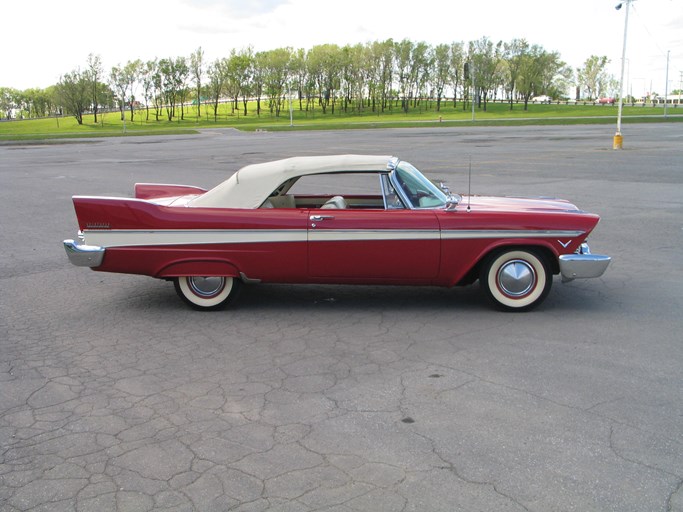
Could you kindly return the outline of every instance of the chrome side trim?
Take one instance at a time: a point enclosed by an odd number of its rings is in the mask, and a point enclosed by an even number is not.
[[[444,230],[441,235],[442,239],[446,240],[451,239],[471,239],[494,238],[545,238],[549,237],[558,238],[571,238],[583,235],[582,231],[537,230]]]
[[[367,229],[361,230],[327,229],[318,229],[309,231],[308,242],[329,241],[370,241],[393,240],[439,240],[440,234],[438,230],[381,230]]]
[[[69,261],[76,266],[97,267],[101,265],[105,252],[105,248],[101,247],[82,244],[71,239],[62,241]]]

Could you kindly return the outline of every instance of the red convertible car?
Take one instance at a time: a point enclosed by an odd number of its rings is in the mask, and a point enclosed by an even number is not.
[[[63,241],[70,262],[99,271],[145,275],[173,281],[180,297],[193,308],[204,310],[222,308],[234,298],[242,283],[316,283],[456,286],[471,284],[478,279],[486,295],[499,310],[526,311],[540,304],[550,291],[554,274],[561,274],[563,281],[602,276],[611,258],[591,253],[585,240],[599,222],[599,216],[584,212],[565,200],[542,198],[459,196],[432,182],[411,164],[389,156],[340,155],[293,158],[246,166],[210,191],[185,185],[135,184],[135,198],[73,196],[80,232],[77,240]]]

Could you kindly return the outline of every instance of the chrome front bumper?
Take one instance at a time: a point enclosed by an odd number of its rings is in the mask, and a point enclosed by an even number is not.
[[[559,256],[559,264],[563,282],[567,282],[579,278],[593,278],[600,277],[606,270],[611,260],[611,256],[592,254],[587,243],[583,243],[577,253]]]
[[[96,267],[101,265],[105,251],[104,247],[86,245],[70,239],[63,241],[64,247],[70,262],[77,266]]]

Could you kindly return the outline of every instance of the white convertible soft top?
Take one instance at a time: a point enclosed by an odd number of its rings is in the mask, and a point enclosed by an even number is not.
[[[259,208],[269,195],[283,183],[292,178],[305,175],[340,172],[387,171],[392,156],[342,155],[297,157],[246,166],[242,168],[224,182],[189,202],[189,207],[244,208]]]

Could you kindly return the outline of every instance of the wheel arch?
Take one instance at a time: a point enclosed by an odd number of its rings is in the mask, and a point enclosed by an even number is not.
[[[483,264],[490,258],[494,258],[499,254],[506,251],[517,250],[526,250],[533,251],[543,258],[547,264],[550,271],[553,275],[560,273],[559,262],[557,253],[552,249],[550,244],[542,241],[535,241],[531,242],[505,242],[494,245],[481,252],[475,263],[455,284],[457,286],[469,285],[475,282],[478,278]]]
[[[194,258],[180,261],[176,261],[169,264],[162,268],[158,273],[156,277],[163,278],[172,278],[186,276],[216,276],[240,278],[240,273],[236,266],[229,262],[221,259],[200,259]]]

